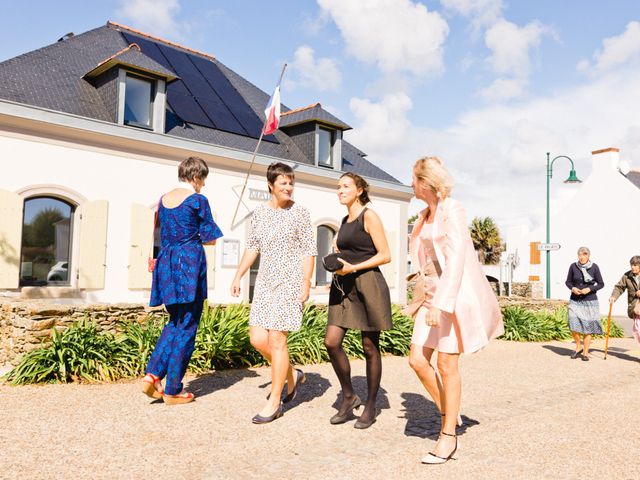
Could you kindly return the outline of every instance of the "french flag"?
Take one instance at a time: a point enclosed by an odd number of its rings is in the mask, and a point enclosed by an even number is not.
[[[280,110],[280,84],[275,89],[265,110],[264,109],[266,120],[263,130],[264,135],[268,135],[274,132],[278,129],[281,111]]]

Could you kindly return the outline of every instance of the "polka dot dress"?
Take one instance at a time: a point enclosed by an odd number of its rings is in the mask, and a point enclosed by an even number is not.
[[[274,209],[266,204],[259,205],[253,212],[249,236],[247,243],[247,250],[260,253],[260,262],[251,309],[249,325],[277,331],[296,331],[301,328],[303,304],[298,301],[303,279],[303,258],[317,255],[317,249],[314,239],[309,212],[295,203],[290,207],[285,209]]]

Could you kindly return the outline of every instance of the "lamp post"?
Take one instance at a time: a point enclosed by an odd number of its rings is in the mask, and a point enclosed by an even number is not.
[[[570,157],[563,155],[556,156],[550,161],[550,153],[547,151],[547,164],[546,187],[546,243],[550,244],[550,181],[552,177],[553,166],[556,160],[562,158],[566,158],[571,163],[571,168],[568,179],[563,182],[568,184],[581,183],[576,174],[573,161]],[[550,299],[551,295],[550,272],[550,250],[546,249],[546,298]]]

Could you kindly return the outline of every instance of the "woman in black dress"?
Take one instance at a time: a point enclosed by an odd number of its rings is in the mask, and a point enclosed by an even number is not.
[[[361,400],[353,390],[349,360],[341,345],[348,329],[360,330],[365,357],[368,391],[364,410],[354,426],[359,429],[367,428],[375,422],[376,412],[376,399],[381,379],[381,359],[379,348],[380,331],[392,329],[390,296],[388,286],[378,266],[391,262],[390,252],[381,221],[377,214],[366,207],[369,202],[367,181],[354,173],[346,173],[339,180],[338,196],[340,203],[347,207],[348,215],[344,218],[336,239],[336,245],[343,267],[335,273],[330,292],[328,319],[325,344],[342,389],[342,396],[338,412],[329,420],[333,425],[346,422],[354,409],[361,405]]]

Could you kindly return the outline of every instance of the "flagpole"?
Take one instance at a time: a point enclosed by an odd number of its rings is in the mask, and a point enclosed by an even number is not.
[[[235,224],[236,217],[248,182],[249,177],[253,167],[260,144],[264,135],[264,131],[268,118],[265,118],[258,141],[252,155],[252,158],[248,170],[246,174],[244,183],[241,192],[233,217],[231,224],[231,228],[234,228]],[[281,83],[287,64],[285,63],[282,68],[281,73],[277,85],[278,88]]]

